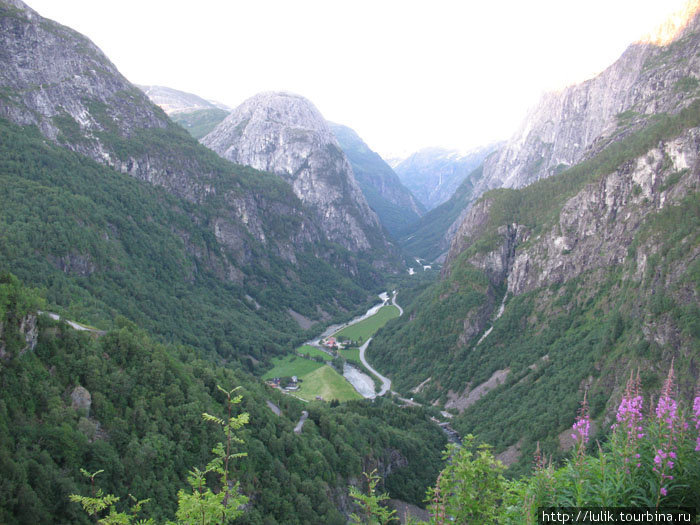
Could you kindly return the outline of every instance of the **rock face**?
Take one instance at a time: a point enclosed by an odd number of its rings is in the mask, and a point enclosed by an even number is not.
[[[484,176],[475,189],[475,198],[490,188],[504,187],[516,188],[525,186],[541,178],[549,176],[590,156],[607,144],[637,129],[653,115],[664,112],[677,113],[694,99],[687,94],[698,92],[700,61],[698,51],[700,44],[700,21],[696,15],[700,2],[695,0],[688,4],[684,13],[676,18],[666,30],[677,36],[669,45],[659,45],[649,41],[632,44],[615,63],[593,79],[544,96],[530,112],[519,129],[498,154],[488,159],[484,165]]]
[[[249,99],[232,111],[230,115],[200,142],[228,160],[278,174],[288,181],[301,201],[314,211],[317,219],[328,239],[354,251],[364,251],[372,249],[386,250],[387,246],[377,216],[369,207],[356,181],[349,163],[328,125],[312,103],[300,96],[284,93],[263,93]]]
[[[587,81],[543,96],[536,106],[531,109],[518,130],[497,152],[484,160],[482,177],[475,182],[468,207],[487,191],[496,188],[520,188],[540,179],[556,174],[593,156],[607,146],[644,127],[651,117],[660,113],[676,113],[688,106],[700,92],[700,19],[697,14],[700,7],[700,0],[690,0],[683,10],[660,27],[664,29],[664,40],[657,35],[631,45],[618,60],[597,76]],[[466,216],[465,210],[448,231],[447,236],[451,239]],[[396,171],[401,175],[400,166]]]
[[[78,384],[71,393],[72,408],[85,411],[85,417],[89,417],[89,413],[91,406],[91,395],[89,391]]]
[[[671,141],[662,143],[644,155],[624,165],[599,181],[590,184],[564,204],[557,225],[550,231],[532,240],[527,250],[520,250],[514,258],[507,279],[508,292],[516,295],[545,286],[569,281],[588,271],[619,265],[627,258],[631,244],[640,227],[648,216],[670,206],[678,205],[687,195],[700,190],[700,128],[694,128]],[[637,255],[638,278],[644,274],[649,249],[639,248]]]
[[[551,285],[568,282],[587,272],[622,264],[628,256],[633,240],[648,217],[667,207],[677,205],[687,196],[700,190],[700,128],[692,128],[672,140],[663,142],[643,155],[625,163],[615,171],[587,185],[563,204],[557,220],[550,228],[536,235],[525,225],[512,224],[499,227],[498,234],[501,240],[493,250],[486,252],[477,252],[469,257],[469,263],[485,272],[493,284],[506,281],[508,293],[514,296]],[[455,237],[448,256],[445,273],[449,272],[452,263],[482,237],[491,219],[492,199],[488,195],[471,208]],[[645,273],[646,259],[656,249],[650,246],[636,249],[637,278]]]
[[[22,125],[35,124],[49,139],[65,142],[70,148],[112,166],[117,162],[114,153],[100,135],[117,131],[110,124],[115,114],[119,116],[121,125],[118,132],[127,137],[140,128],[152,128],[165,129],[169,123],[164,113],[148,102],[147,97],[127,81],[97,47],[87,38],[64,26],[43,18],[19,0],[0,2],[0,84],[2,91],[0,98],[0,116]],[[86,136],[90,139],[77,141],[77,135]],[[145,173],[137,168],[140,174],[145,177]]]
[[[396,236],[402,233],[412,224],[416,223],[423,214],[425,209],[402,183],[397,175],[388,164],[361,139],[354,130],[340,124],[328,123],[331,129],[351,164],[356,179],[369,205],[377,214],[380,220],[390,233]]]

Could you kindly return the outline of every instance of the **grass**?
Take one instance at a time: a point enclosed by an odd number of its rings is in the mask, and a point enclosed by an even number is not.
[[[343,349],[338,352],[348,362],[360,366],[364,368],[361,362],[359,355],[359,348],[350,348],[348,349]]]
[[[310,345],[304,345],[296,349],[296,353],[310,357],[320,357],[325,360],[330,360],[333,358],[329,354],[317,348]]]
[[[362,345],[368,338],[372,336],[391,319],[399,317],[399,309],[392,305],[385,305],[376,314],[366,319],[351,326],[346,327],[335,334],[336,338],[344,337],[354,341],[358,341]]]
[[[299,378],[303,378],[310,373],[323,366],[323,364],[293,355],[288,355],[282,358],[273,358],[274,367],[263,376],[263,379],[270,379],[274,377],[290,377],[295,375]]]
[[[337,372],[332,367],[320,364],[318,368],[302,378],[302,382],[299,389],[295,394],[299,397],[309,401],[314,400],[317,396],[321,396],[325,402],[335,399],[339,401],[346,401],[358,399],[362,399],[362,396]]]

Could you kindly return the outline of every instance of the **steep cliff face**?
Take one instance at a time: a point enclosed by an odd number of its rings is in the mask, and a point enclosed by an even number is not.
[[[396,237],[417,222],[424,212],[424,208],[401,182],[396,174],[386,162],[375,152],[370,149],[354,130],[340,124],[328,123],[351,165],[356,179],[369,205],[377,214],[384,227]]]
[[[617,61],[596,77],[585,82],[545,95],[530,112],[519,129],[498,154],[484,162],[484,176],[475,191],[476,198],[490,188],[504,187],[519,188],[571,166],[599,151],[607,144],[641,127],[653,115],[661,113],[676,113],[691,103],[698,95],[698,82],[700,67],[700,20],[696,15],[700,2],[694,1],[689,3],[683,15],[666,24],[667,33],[676,37],[669,43],[659,43],[658,39],[632,44]]]
[[[388,247],[376,215],[369,207],[354,177],[351,166],[329,127],[317,109],[307,100],[300,96],[284,93],[263,93],[250,98],[238,107],[201,142],[228,160],[278,174],[287,180],[300,200],[314,212],[319,224],[329,239],[351,250],[364,251],[374,249],[386,252]]]

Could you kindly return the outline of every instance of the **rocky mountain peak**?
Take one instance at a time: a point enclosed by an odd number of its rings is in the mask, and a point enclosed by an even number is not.
[[[376,215],[370,208],[358,185],[349,162],[324,118],[315,106],[303,96],[282,92],[265,92],[251,97],[236,108],[210,133],[201,139],[202,143],[228,160],[278,174],[290,183],[299,199],[314,211],[319,223],[329,239],[351,250],[386,249],[387,243]]]
[[[665,21],[664,21],[648,34],[643,36],[638,43],[643,44],[652,44],[658,46],[662,46],[667,45],[681,36],[689,30],[692,30],[692,26],[698,22],[697,14],[700,9],[700,0],[689,0],[677,10],[669,15]]]
[[[239,106],[211,133],[202,139],[203,143],[224,157],[242,164],[250,165],[256,168],[281,174],[291,171],[291,165],[286,169],[280,162],[279,156],[270,155],[268,150],[273,146],[270,141],[274,137],[278,146],[304,142],[309,146],[316,147],[331,144],[339,147],[335,137],[317,108],[307,99],[301,96],[284,92],[263,92],[248,99]],[[298,151],[294,148],[285,147],[285,156],[292,148],[302,157],[307,155],[308,151]],[[262,141],[250,140],[263,135],[267,138]]]

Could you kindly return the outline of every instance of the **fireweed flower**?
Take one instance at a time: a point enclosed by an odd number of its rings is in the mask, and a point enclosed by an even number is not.
[[[571,435],[573,439],[577,442],[579,460],[582,460],[585,450],[585,445],[588,443],[590,430],[590,418],[588,413],[587,396],[587,390],[584,394],[584,398],[576,420],[572,428],[574,432]]]
[[[616,414],[616,422],[610,427],[618,432],[625,432],[620,437],[624,439],[622,456],[626,464],[631,463],[631,457],[636,448],[636,442],[640,439],[644,437],[642,422],[643,418],[642,410],[643,406],[643,397],[639,394],[640,386],[639,372],[636,378],[631,373],[628,381],[621,401]],[[640,462],[636,462],[636,468],[640,466]],[[639,458],[640,454],[635,454],[634,457]],[[629,468],[625,471],[629,474]]]
[[[678,423],[677,404],[672,396],[674,385],[674,379],[673,360],[670,369],[657,404],[655,414],[660,423],[661,428],[660,439],[661,440],[660,447],[656,452],[654,460],[655,465],[652,470],[660,475],[662,485],[665,479],[674,479],[667,471],[673,470],[674,462],[667,458],[676,458],[674,439],[676,432],[676,427]],[[659,497],[667,495],[667,489],[661,486]]]

